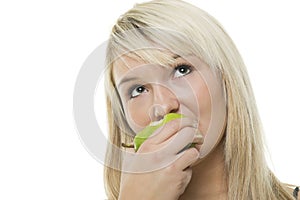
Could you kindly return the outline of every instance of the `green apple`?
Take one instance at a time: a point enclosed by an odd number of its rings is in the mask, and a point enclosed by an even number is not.
[[[149,136],[153,134],[153,132],[157,130],[160,127],[172,120],[180,118],[185,117],[184,115],[176,113],[167,113],[162,120],[157,124],[154,122],[149,125],[137,134],[134,138],[134,147],[135,151],[137,151],[141,145]]]

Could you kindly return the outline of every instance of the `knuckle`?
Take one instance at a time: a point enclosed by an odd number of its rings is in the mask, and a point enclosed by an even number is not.
[[[177,181],[175,186],[177,190],[182,191],[183,189],[183,192],[188,182],[186,181],[187,179],[186,175],[181,175],[183,176],[180,176],[178,181]]]
[[[187,169],[186,172],[186,176],[188,180],[190,180],[192,176],[192,169]]]
[[[181,191],[182,188],[184,188],[184,183],[180,181],[180,183],[179,181],[176,185],[176,189]]]

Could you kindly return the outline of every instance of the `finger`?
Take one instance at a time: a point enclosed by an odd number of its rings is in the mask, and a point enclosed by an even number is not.
[[[204,141],[204,137],[200,132],[199,130],[196,130],[194,134],[194,139],[190,143],[189,139],[191,139],[187,137],[187,134],[182,133],[184,138],[183,139],[183,140],[178,139],[179,141],[177,143],[179,142],[179,144],[187,144],[183,147],[182,149],[182,145],[178,145],[178,148],[176,149],[174,150],[177,150],[177,154],[181,153],[181,152],[193,147],[195,147],[200,153],[201,145],[202,145]],[[189,142],[187,143],[185,142],[188,140]],[[178,149],[179,148],[181,148],[179,152]],[[174,147],[176,147],[175,145]],[[176,143],[175,144],[176,146]]]
[[[202,144],[204,141],[204,137],[202,133],[201,133],[198,129],[195,133],[193,141],[193,143]]]
[[[148,138],[149,142],[153,143],[154,144],[158,144],[162,143],[167,140],[175,134],[181,129],[184,127],[196,127],[198,122],[189,118],[181,118],[179,119],[175,119],[167,123],[158,129],[153,133],[151,137]]]
[[[185,150],[189,148],[194,147],[199,151],[200,151],[201,147],[202,143],[203,145],[204,140],[204,136],[197,130],[195,133],[193,141],[187,145],[177,153],[180,153]]]
[[[177,155],[178,157],[174,164],[176,168],[181,170],[185,170],[191,165],[199,159],[199,152],[194,148],[190,148]]]
[[[184,150],[187,149],[192,142],[195,137],[197,129],[190,127],[183,127],[182,129],[177,132],[177,133],[161,144],[164,151],[165,152],[170,155],[174,155],[179,153]]]

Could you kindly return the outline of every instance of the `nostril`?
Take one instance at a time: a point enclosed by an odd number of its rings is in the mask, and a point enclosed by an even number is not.
[[[158,121],[162,119],[164,117],[165,113],[165,112],[162,106],[158,104],[154,104],[156,105],[151,106],[148,113],[150,118],[152,122],[154,121]]]
[[[172,110],[168,113],[177,113],[179,110],[179,108],[177,108]]]

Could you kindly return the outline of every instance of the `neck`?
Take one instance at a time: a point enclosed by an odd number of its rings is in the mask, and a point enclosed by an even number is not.
[[[192,167],[193,173],[191,180],[184,193],[180,196],[179,200],[192,199],[218,199],[218,200],[222,199],[226,199],[227,193],[227,188],[225,172],[225,165],[223,153],[224,149],[223,148],[223,142],[220,142],[218,146],[206,157],[197,164]]]

